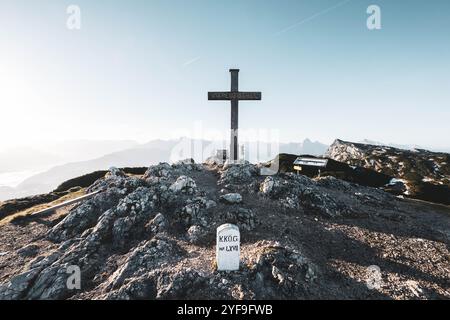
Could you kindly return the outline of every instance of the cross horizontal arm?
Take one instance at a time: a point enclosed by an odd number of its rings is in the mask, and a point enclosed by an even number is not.
[[[261,92],[208,92],[208,100],[261,100],[262,96]]]

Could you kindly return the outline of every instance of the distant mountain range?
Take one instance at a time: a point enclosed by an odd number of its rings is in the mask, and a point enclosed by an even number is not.
[[[47,151],[39,151],[32,148],[19,150],[20,152],[4,154],[0,159],[0,167],[6,169],[2,172],[17,171],[46,166],[52,163],[58,164],[42,172],[33,175],[14,187],[2,185],[0,180],[0,201],[8,199],[24,197],[32,195],[50,192],[63,182],[69,179],[99,170],[105,170],[111,167],[144,167],[161,162],[171,162],[182,159],[192,158],[197,162],[201,162],[213,154],[215,150],[227,148],[222,142],[183,138],[174,140],[154,140],[144,144],[138,144],[132,141],[86,141],[70,142],[70,145],[53,145],[52,153]],[[245,148],[246,159],[252,162],[268,161],[281,152],[300,154],[322,155],[329,147],[324,144],[306,139],[302,142],[296,143],[283,143],[277,146],[261,142],[250,142],[244,144]],[[64,163],[60,163],[65,159],[77,159]]]
[[[46,144],[45,147],[39,146],[24,146],[7,148],[0,150],[0,174],[10,172],[20,172],[29,170],[36,171],[66,163],[98,158],[106,154],[112,153],[137,146],[137,142],[130,140],[97,140],[93,141],[87,140],[72,140],[65,142],[55,142]]]
[[[448,153],[450,152],[450,148],[439,148],[425,147],[418,145],[415,144],[411,145],[405,144],[389,143],[385,143],[377,141],[369,140],[370,139],[365,139],[363,140],[358,143],[363,144],[378,146],[385,146],[406,150],[419,150],[419,149],[423,150],[427,150],[435,152],[444,152]]]

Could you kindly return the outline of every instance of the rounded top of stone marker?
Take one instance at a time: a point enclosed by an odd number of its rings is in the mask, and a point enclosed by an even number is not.
[[[239,69],[231,69],[228,71],[233,72],[238,72],[241,70]]]
[[[219,233],[224,230],[229,229],[235,230],[239,231],[239,230],[238,226],[237,226],[233,224],[227,223],[222,225],[217,228],[217,232]]]

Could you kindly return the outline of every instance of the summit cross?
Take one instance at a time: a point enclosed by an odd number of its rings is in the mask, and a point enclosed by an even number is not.
[[[228,92],[208,92],[208,100],[220,100],[231,101],[231,130],[230,159],[237,161],[238,159],[238,119],[239,101],[242,100],[261,100],[262,92],[240,92],[238,82],[239,84],[239,69],[230,69],[231,77],[231,90]]]

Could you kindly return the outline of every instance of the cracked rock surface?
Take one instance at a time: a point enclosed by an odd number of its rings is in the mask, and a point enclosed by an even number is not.
[[[330,177],[314,179],[290,173],[271,176],[259,176],[257,166],[250,164],[197,164],[189,159],[172,165],[165,163],[151,166],[143,176],[129,176],[115,168],[88,188],[87,192],[100,191],[93,198],[43,217],[28,217],[0,225],[0,299],[449,299],[450,264],[449,245],[450,228],[448,207],[397,198],[381,190],[360,186]],[[241,231],[241,270],[227,273],[215,271],[215,244],[216,228],[225,223],[235,223]],[[81,277],[81,289],[70,289],[67,285],[70,266],[78,266]],[[374,265],[379,266],[381,283],[376,289],[369,289],[367,268]]]

